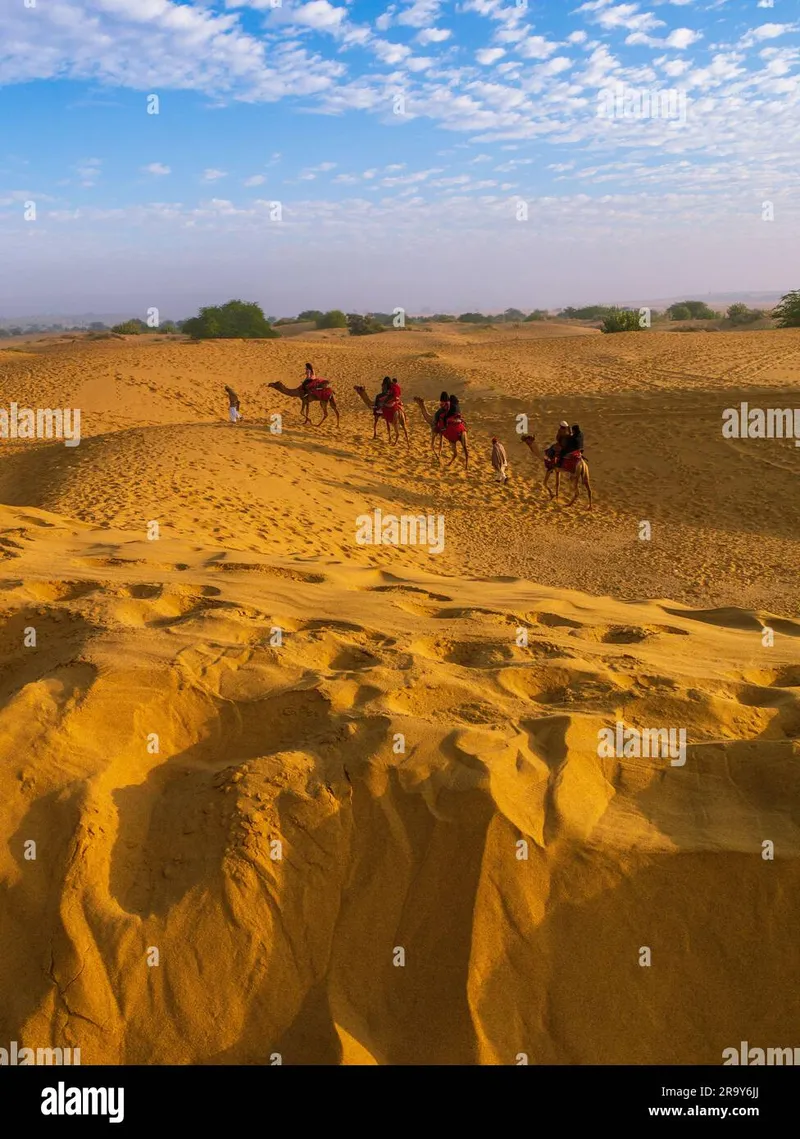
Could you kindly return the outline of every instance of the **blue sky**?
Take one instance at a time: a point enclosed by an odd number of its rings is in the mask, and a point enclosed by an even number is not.
[[[364,0],[229,0],[204,4],[149,0],[0,0],[0,238],[4,249],[0,313],[144,311],[155,305],[164,315],[185,316],[201,305],[242,295],[280,316],[307,307],[417,311],[546,306],[602,300],[634,303],[669,295],[798,288],[796,257],[800,227],[800,6],[793,0],[651,0],[644,2],[527,0],[399,0],[388,5]]]

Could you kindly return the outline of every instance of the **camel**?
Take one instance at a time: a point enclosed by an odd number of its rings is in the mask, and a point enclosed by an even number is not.
[[[304,391],[302,387],[289,388],[280,381],[269,383],[267,386],[289,397],[301,399],[301,409],[304,423],[309,423],[313,426],[320,426],[328,416],[328,403],[336,416],[337,428],[339,424],[339,414],[334,394],[331,388],[327,386],[318,393]],[[317,425],[310,420],[309,407],[311,402],[320,402],[322,406],[323,416]]]
[[[396,444],[399,440],[399,430],[402,426],[406,442],[410,446],[405,414],[402,404],[395,410],[390,421],[382,411],[375,415],[373,402],[368,396],[364,387],[356,384],[354,390],[373,413],[374,427],[373,440],[377,438],[377,430],[379,418],[383,418],[387,429],[387,436],[390,442]],[[394,427],[394,440],[391,436],[391,427]]]
[[[582,455],[572,472],[563,471],[575,486],[575,492],[572,498],[566,505],[571,506],[575,503],[582,485],[586,488],[588,499],[588,509],[592,511],[592,494],[588,463]],[[563,469],[559,467],[551,467],[546,470],[544,486],[551,498],[559,499],[560,477]],[[536,454],[534,447],[535,435],[523,435],[520,441],[529,447],[532,453]],[[556,491],[554,496],[548,485],[549,480],[554,471],[556,475]]]
[[[461,442],[465,463],[465,471],[468,471],[468,449],[466,424],[463,425],[463,431],[454,432],[455,437],[451,434],[439,432],[434,427],[434,416],[429,412],[423,399],[418,396],[413,398],[427,424],[431,427],[431,445],[438,462],[441,463],[441,454],[444,437],[448,439],[452,452],[451,459],[445,465],[450,466],[457,456],[457,440]],[[438,452],[436,445],[438,439]]]

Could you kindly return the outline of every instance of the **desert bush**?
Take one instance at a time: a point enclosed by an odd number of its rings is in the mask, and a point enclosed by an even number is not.
[[[330,310],[319,317],[316,321],[316,327],[319,329],[344,328],[348,326],[348,319],[344,312],[340,310]]]
[[[207,306],[200,309],[198,316],[182,322],[181,330],[195,340],[219,338],[234,339],[251,339],[274,338],[278,336],[266,319],[260,306],[253,302],[244,302],[240,300],[232,300],[221,306]]]
[[[779,328],[800,327],[800,290],[794,290],[784,295],[770,315],[777,320]]]
[[[672,305],[666,311],[672,320],[684,320],[688,319],[703,320],[720,319],[720,314],[709,308],[705,302],[686,300]]]
[[[637,311],[632,311],[612,306],[604,318],[601,328],[603,333],[613,333],[629,331],[638,331],[642,329]]]
[[[386,331],[385,326],[381,324],[372,317],[365,315],[351,313],[346,316],[346,324],[350,335],[365,335],[378,333]]]

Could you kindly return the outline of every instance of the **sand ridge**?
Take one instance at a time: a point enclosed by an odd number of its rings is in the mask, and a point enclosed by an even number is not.
[[[706,377],[639,382],[646,350],[635,337],[496,337],[494,363],[480,333],[411,333],[393,337],[194,346],[177,342],[68,344],[0,366],[0,395],[46,406],[84,406],[86,436],[80,445],[4,443],[0,457],[0,821],[0,1038],[81,1048],[84,1063],[335,1063],[544,1063],[711,1063],[739,1039],[789,1044],[800,1006],[786,980],[798,966],[793,928],[800,847],[797,785],[800,691],[796,510],[785,479],[797,471],[795,449],[751,452],[710,438],[716,398]],[[526,407],[546,424],[566,397],[593,429],[597,514],[550,505],[534,486],[531,456],[514,457],[510,486],[494,485],[479,457],[491,432],[502,428],[511,450],[513,416]],[[369,414],[349,388],[380,373],[389,345],[406,390],[431,397],[453,377],[465,399],[477,469],[469,476],[433,468],[418,419],[410,452],[370,443]],[[356,545],[354,518],[372,507],[444,512],[448,527],[445,553]],[[265,391],[268,378],[294,383],[312,344],[318,371],[332,374],[344,413],[341,430],[301,428],[296,407]],[[689,736],[685,767],[658,758],[598,757],[598,732],[620,721],[635,727],[681,724]],[[731,359],[750,352],[750,335],[715,335],[726,401],[747,384]],[[786,393],[799,338],[769,333],[763,343],[777,372],[761,391]],[[653,423],[643,453],[623,469],[606,441]],[[688,370],[695,335],[640,338]],[[223,382],[238,390],[247,419],[235,428],[224,423]],[[636,538],[636,522],[651,513],[662,534],[650,548]],[[605,395],[598,353],[620,371]],[[282,436],[268,431],[273,412],[285,415]],[[582,358],[586,392],[568,373]],[[638,966],[640,946],[651,947],[653,967]]]

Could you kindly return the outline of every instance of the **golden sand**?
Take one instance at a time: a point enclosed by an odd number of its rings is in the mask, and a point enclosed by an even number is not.
[[[30,354],[0,352],[0,406],[81,407],[82,444],[0,441],[0,685],[0,1044],[79,1047],[85,1063],[410,1063],[687,1063],[720,1064],[722,1050],[746,1039],[759,1047],[798,1045],[798,974],[800,654],[800,451],[789,441],[723,440],[720,413],[743,399],[761,407],[797,404],[800,332],[613,335],[548,324],[534,329],[413,331],[355,339],[320,333],[282,341],[191,344],[154,338],[32,344]],[[552,504],[540,489],[542,472],[514,434],[521,412],[544,445],[561,417],[582,423],[596,510]],[[442,387],[459,392],[470,429],[471,471],[436,468],[411,394],[434,400]],[[445,551],[356,544],[356,517],[374,511],[445,515]],[[598,731],[614,724],[685,727],[689,743],[684,767],[663,759],[597,757]],[[361,382],[373,393],[387,372],[403,384],[412,446],[371,443],[371,416],[351,388]],[[298,404],[266,388],[268,380],[298,384],[307,358],[335,384],[342,426],[301,427]],[[491,481],[490,436],[504,440],[513,470],[507,487]],[[227,424],[226,382],[240,394],[244,422]],[[269,432],[272,414],[283,415],[283,433]]]

